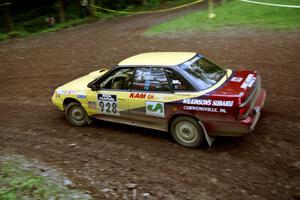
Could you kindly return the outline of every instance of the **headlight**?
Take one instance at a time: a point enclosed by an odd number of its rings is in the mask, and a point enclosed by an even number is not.
[[[62,96],[56,92],[58,91],[55,91],[53,95],[54,98],[60,98]]]

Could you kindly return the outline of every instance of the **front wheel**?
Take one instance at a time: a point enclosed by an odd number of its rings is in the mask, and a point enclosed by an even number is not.
[[[72,124],[76,126],[82,126],[88,123],[88,116],[86,112],[82,106],[78,103],[76,102],[72,102],[67,105],[65,109],[65,115],[68,121]]]
[[[204,143],[204,135],[203,130],[197,120],[194,119],[190,117],[184,116],[180,116],[182,117],[178,117],[172,121],[171,126],[171,133],[175,141],[180,144],[186,147],[190,147],[193,148],[198,147]]]

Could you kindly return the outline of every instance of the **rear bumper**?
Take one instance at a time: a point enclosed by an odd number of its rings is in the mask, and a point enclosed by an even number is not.
[[[216,122],[208,123],[209,131],[209,135],[216,136],[240,136],[244,135],[248,133],[254,129],[259,119],[261,111],[264,105],[266,96],[266,91],[263,89],[261,89],[260,93],[255,103],[252,111],[248,116],[246,119],[240,120],[233,122]]]

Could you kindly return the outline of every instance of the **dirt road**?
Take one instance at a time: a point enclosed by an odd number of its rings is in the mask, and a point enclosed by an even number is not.
[[[140,200],[143,193],[150,193],[150,199],[199,199],[204,200],[221,199],[300,199],[300,153],[299,149],[300,133],[299,91],[300,87],[300,32],[280,32],[226,29],[221,32],[163,36],[159,38],[147,38],[142,35],[144,30],[151,25],[171,18],[190,9],[183,11],[151,15],[133,16],[107,22],[98,22],[35,37],[14,40],[0,44],[0,145],[0,153],[20,154],[41,160],[63,171],[74,181],[77,187],[89,190],[96,199],[119,199],[127,192],[126,183],[137,183]],[[257,69],[262,76],[263,87],[267,89],[267,101],[260,120],[255,131],[244,138],[218,138],[212,147],[207,149],[186,149],[176,144],[169,135],[161,132],[98,121],[86,127],[77,128],[72,126],[64,119],[64,115],[52,105],[50,98],[55,88],[73,79],[100,68],[114,66],[122,59],[135,54],[150,51],[198,51],[221,65],[235,69]]]

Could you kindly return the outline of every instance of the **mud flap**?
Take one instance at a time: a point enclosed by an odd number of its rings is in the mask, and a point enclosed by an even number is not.
[[[198,121],[200,125],[204,131],[205,138],[210,148],[215,139],[215,137],[212,137],[208,135],[204,126],[201,121]]]
[[[91,124],[93,121],[90,117],[87,117],[87,124]]]

